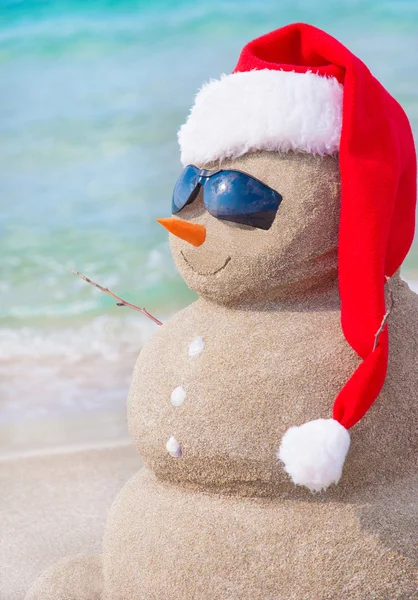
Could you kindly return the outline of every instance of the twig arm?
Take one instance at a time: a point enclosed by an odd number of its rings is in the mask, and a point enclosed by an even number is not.
[[[116,295],[107,288],[104,287],[93,281],[84,275],[72,269],[72,273],[76,275],[88,283],[102,291],[117,300],[117,306],[126,306],[144,314],[159,326],[163,323],[153,316],[144,308],[139,307],[128,302]]]

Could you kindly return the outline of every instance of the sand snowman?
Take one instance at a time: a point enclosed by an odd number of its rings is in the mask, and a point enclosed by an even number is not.
[[[101,556],[67,558],[45,572],[28,593],[27,600],[381,600],[418,598],[414,583],[413,478],[414,407],[418,396],[418,298],[400,278],[398,270],[413,240],[415,201],[415,152],[405,113],[358,59],[332,37],[310,26],[297,23],[260,38],[245,46],[234,73],[203,87],[179,136],[185,168],[174,188],[172,218],[160,220],[169,231],[172,254],[182,277],[200,298],[160,327],[141,351],[133,377],[128,403],[129,432],[146,464],[122,489],[109,512]],[[394,301],[387,328],[383,319],[391,297]]]

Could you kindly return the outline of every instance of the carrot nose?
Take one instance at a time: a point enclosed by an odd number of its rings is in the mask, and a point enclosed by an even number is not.
[[[162,218],[156,220],[171,233],[195,246],[200,246],[205,241],[206,235],[206,229],[203,225],[186,221],[176,218]]]

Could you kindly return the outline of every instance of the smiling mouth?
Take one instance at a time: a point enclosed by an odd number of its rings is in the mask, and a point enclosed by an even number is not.
[[[225,259],[224,263],[218,268],[214,270],[210,271],[203,271],[199,270],[194,266],[191,263],[186,257],[183,251],[184,250],[180,250],[181,254],[184,260],[191,269],[196,273],[200,275],[213,275],[220,272],[221,271],[225,268],[231,259],[230,255]]]

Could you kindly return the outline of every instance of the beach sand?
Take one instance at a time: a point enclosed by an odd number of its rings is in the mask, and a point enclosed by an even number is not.
[[[104,527],[108,511],[113,500],[129,477],[142,466],[140,458],[132,444],[127,441],[112,446],[87,448],[65,449],[28,455],[0,458],[0,600],[22,600],[29,586],[44,569],[62,557],[80,553],[100,553]]]

